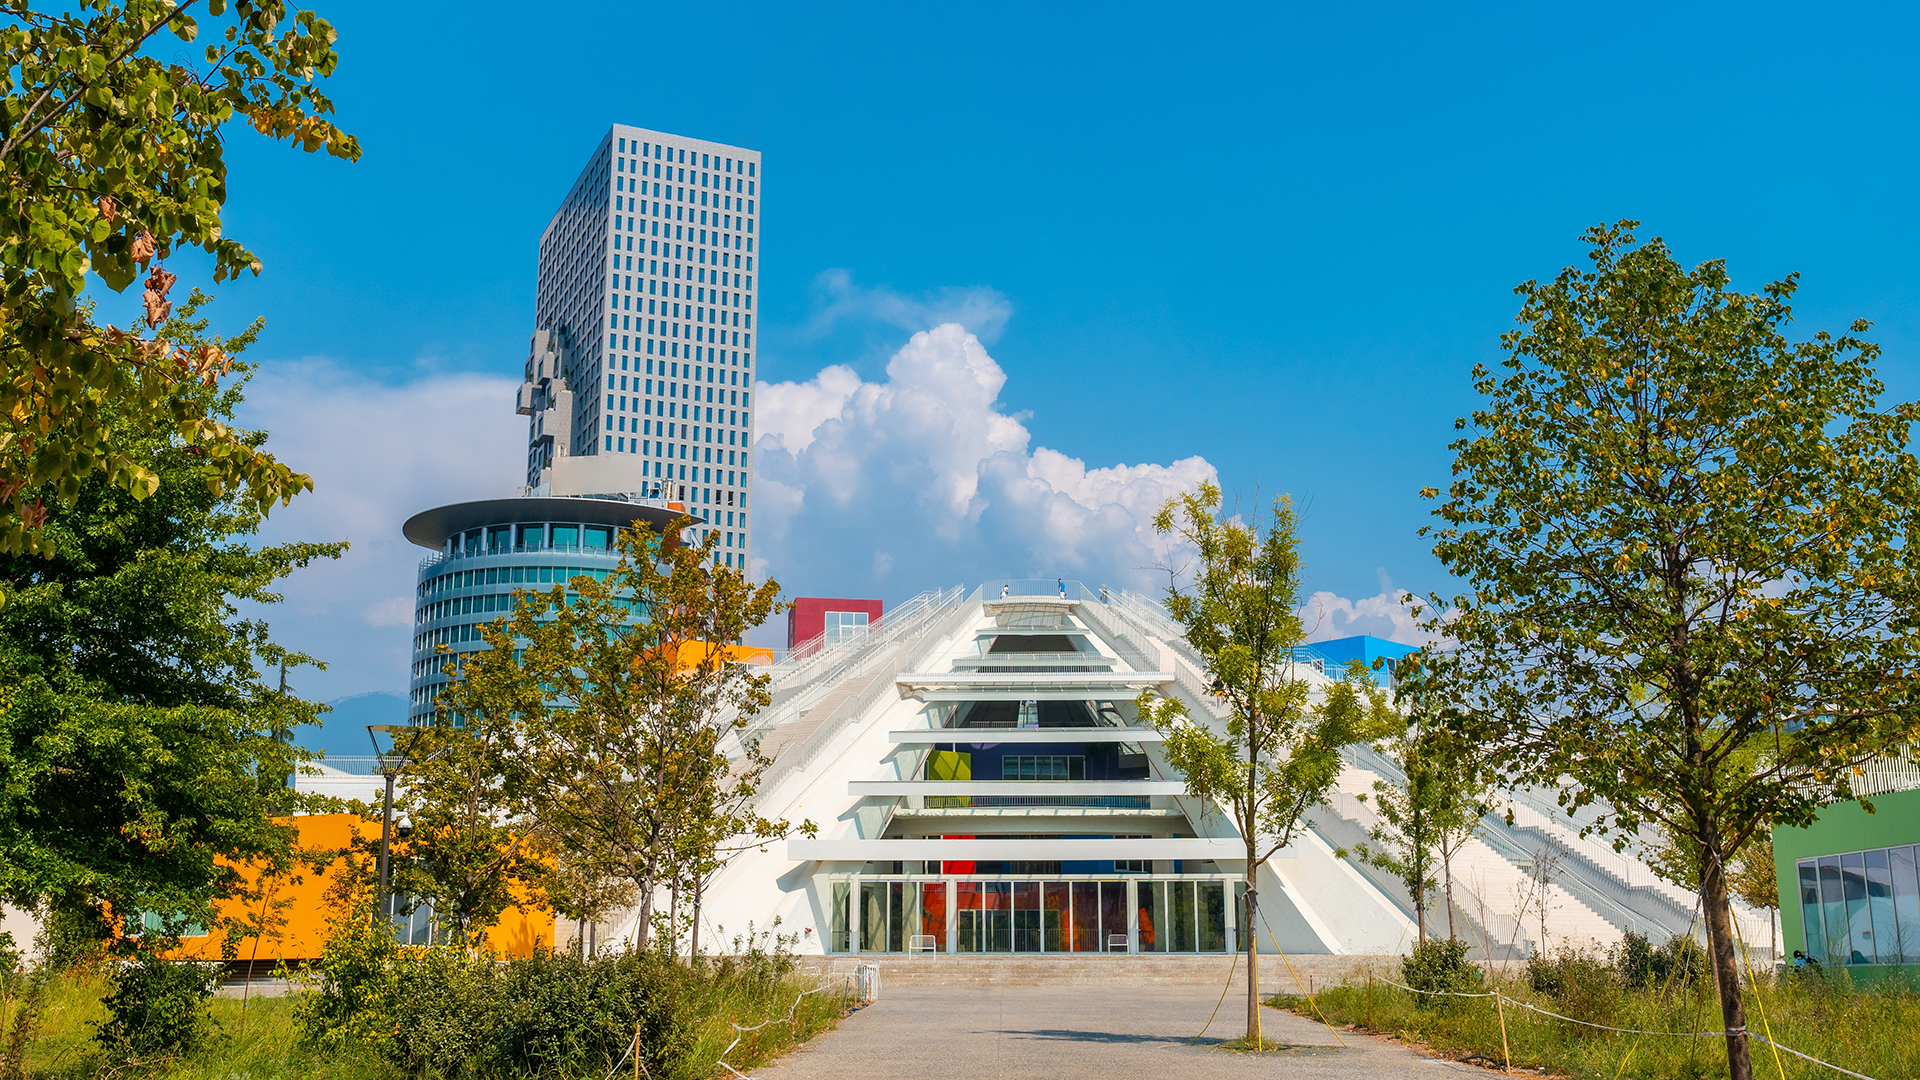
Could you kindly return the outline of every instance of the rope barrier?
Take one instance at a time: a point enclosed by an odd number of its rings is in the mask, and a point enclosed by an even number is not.
[[[1237,967],[1237,961],[1240,954],[1236,950],[1230,963],[1228,975],[1223,987],[1220,998],[1217,1003],[1204,1028],[1185,1044],[1190,1046],[1206,1033],[1215,1019],[1227,993],[1230,988],[1232,976]]]
[[[725,1058],[743,1040],[744,1034],[761,1029],[778,1019],[784,1022],[791,1022],[801,1000],[807,996],[830,988],[842,981],[851,982],[850,976],[844,974],[837,976],[829,976],[829,980],[811,989],[799,993],[785,1017],[770,1018],[750,1027],[746,1027],[728,1022],[737,1034],[734,1039],[719,1057],[717,1064],[741,1080],[751,1080],[728,1063]]]
[[[1254,904],[1249,904],[1265,930],[1276,951],[1286,965],[1297,990],[1303,990],[1310,1006],[1342,1048],[1347,1048],[1343,1038],[1326,1017],[1323,1011],[1318,1006],[1310,989],[1302,983],[1285,952],[1271,928],[1270,923]],[[1258,990],[1256,986],[1255,991],[1257,998]]]
[[[1420,990],[1378,975],[1381,982],[1417,994],[1471,998],[1497,998],[1533,1012],[1578,1025],[1605,1031],[1642,1036],[1657,1036],[1687,1038],[1724,1038],[1727,1031],[1682,1032],[1629,1029],[1574,1019],[1512,998],[1497,991],[1484,993]],[[1750,1032],[1741,1032],[1749,1038],[1758,1040],[1785,1052],[1859,1080],[1876,1079],[1841,1067],[1788,1047],[1764,1036]]]
[[[1864,1075],[1821,1060],[1804,1053],[1778,1043],[1764,1036],[1748,1032],[1749,1037],[1766,1043],[1771,1047],[1859,1080],[1873,1080],[1875,1079]]]

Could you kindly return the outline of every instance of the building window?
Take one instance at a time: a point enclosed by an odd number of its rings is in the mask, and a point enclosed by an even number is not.
[[[869,629],[869,614],[865,612],[847,612],[829,611],[825,613],[824,639],[827,644],[835,644],[852,641],[866,634]]]
[[[1085,780],[1085,757],[1078,755],[1008,755],[1002,758],[1002,780],[1014,781]]]
[[[1904,846],[1797,860],[1796,867],[1806,953],[1822,963],[1852,965],[1920,963],[1920,847]]]

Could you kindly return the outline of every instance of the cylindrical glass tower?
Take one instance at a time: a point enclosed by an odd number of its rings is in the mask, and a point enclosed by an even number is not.
[[[414,515],[402,527],[407,540],[435,552],[420,563],[416,586],[416,612],[411,656],[409,724],[431,723],[435,699],[448,680],[442,670],[449,659],[435,651],[443,643],[459,654],[485,648],[477,627],[511,612],[513,590],[548,587],[584,573],[602,578],[619,563],[613,540],[617,530],[638,524],[657,532],[683,512],[678,504],[613,496],[543,496],[474,501],[443,506]]]

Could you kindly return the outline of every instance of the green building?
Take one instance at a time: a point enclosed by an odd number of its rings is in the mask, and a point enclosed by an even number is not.
[[[1907,790],[1883,791],[1868,798],[1876,812],[1868,814],[1858,802],[1839,803],[1823,809],[1815,823],[1806,829],[1776,828],[1773,835],[1785,952],[1801,950],[1831,971],[1845,967],[1858,978],[1874,979],[1899,970],[1920,976],[1920,793],[1905,776],[1887,778]],[[1909,772],[1913,765],[1893,762],[1892,772]]]

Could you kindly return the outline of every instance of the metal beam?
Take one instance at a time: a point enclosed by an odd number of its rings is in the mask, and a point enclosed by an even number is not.
[[[904,687],[947,688],[1010,688],[1028,686],[1039,688],[1085,687],[1107,689],[1157,686],[1173,682],[1175,677],[1171,672],[1101,672],[1029,673],[953,671],[949,672],[910,672],[895,676],[897,685]]]
[[[1027,839],[812,839],[797,837],[788,840],[788,858],[800,861],[1007,861],[1201,860],[1245,861],[1245,844],[1236,838],[1161,838],[1133,839],[1065,838],[1043,840]],[[1293,852],[1283,850],[1277,857],[1290,858]]]
[[[1164,742],[1165,736],[1153,728],[1072,727],[1056,728],[952,728],[889,730],[888,735],[889,742],[915,745],[939,743],[998,744]]]
[[[849,781],[848,788],[849,795],[890,797],[913,796],[1058,796],[1063,797],[1180,795],[1186,792],[1185,784],[1177,781],[967,781],[880,780],[876,781]]]

